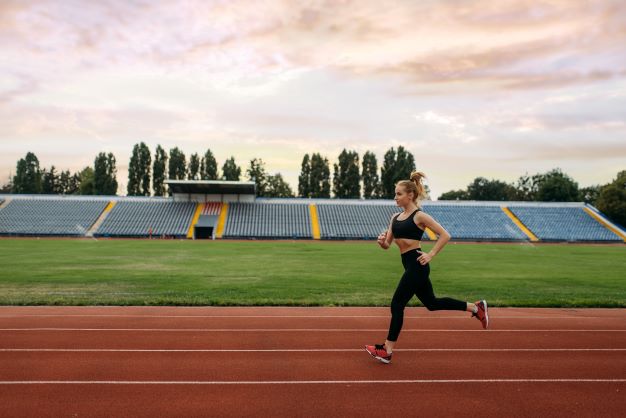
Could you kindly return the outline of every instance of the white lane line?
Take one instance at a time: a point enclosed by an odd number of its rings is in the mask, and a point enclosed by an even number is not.
[[[360,352],[364,349],[356,349],[352,348],[348,349],[86,349],[38,348],[3,348],[0,352],[124,352],[187,353],[236,353],[240,352],[244,353],[303,352]],[[407,348],[393,350],[400,352],[625,352],[626,348],[518,348],[502,348],[498,349],[466,348],[457,349],[451,348]]]
[[[269,318],[276,319],[285,318],[289,319],[296,318],[382,318],[390,319],[390,315],[142,315],[120,314],[104,314],[100,315],[96,314],[17,314],[13,315],[0,315],[0,318],[6,318],[10,319],[36,317],[102,317],[107,318],[111,317],[130,318],[249,318]],[[624,316],[611,316],[607,317],[603,316],[496,316],[491,313],[490,317],[496,319],[609,319],[607,320],[615,319],[624,320]],[[459,320],[463,319],[467,319],[467,316],[405,316],[404,319],[445,319],[455,319]]]
[[[195,328],[93,328],[1,328],[0,332],[18,331],[72,331],[117,332],[387,332],[387,329],[361,329],[357,328],[343,329],[303,328],[265,328],[243,329],[239,328],[225,329]],[[485,330],[481,329],[468,330],[466,329],[403,329],[402,333],[411,332],[491,332],[594,332],[626,332],[626,329],[494,329]]]
[[[285,385],[354,384],[439,384],[462,383],[625,383],[626,379],[588,379],[584,378],[576,379],[558,379],[553,379],[425,379],[403,380],[313,380],[291,381],[59,381],[51,380],[29,381],[0,381],[0,385],[118,385]]]

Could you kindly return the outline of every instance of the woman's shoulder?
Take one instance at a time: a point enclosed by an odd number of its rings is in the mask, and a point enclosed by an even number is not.
[[[417,219],[424,216],[424,215],[428,216],[426,212],[424,211],[422,207],[417,207],[415,211],[414,212],[413,218],[416,219]]]

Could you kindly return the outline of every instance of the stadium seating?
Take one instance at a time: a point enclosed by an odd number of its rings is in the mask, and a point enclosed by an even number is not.
[[[509,206],[509,208],[521,222],[533,232],[540,240],[547,241],[623,241],[618,236],[603,226],[584,211],[582,206],[573,207],[551,206],[513,206]]]
[[[201,215],[214,215],[218,216],[221,212],[222,204],[221,202],[208,202],[206,203],[205,203],[202,210]]]
[[[13,199],[4,207],[0,211],[0,235],[44,235],[67,236],[83,236],[104,210],[108,202],[103,200],[46,199],[33,199]]]
[[[257,203],[231,203],[228,210],[226,223],[223,238],[265,238],[294,239],[301,238],[310,239],[312,235],[309,209],[307,204],[297,203],[270,203],[261,202]]]
[[[435,218],[451,235],[454,240],[523,240],[528,239],[505,214],[499,206],[471,205],[460,205],[456,204],[444,205],[424,202],[423,210]],[[392,215],[402,210],[393,204],[386,205],[376,204],[361,203],[357,204],[317,204],[320,221],[321,239],[374,239],[382,232],[387,229]],[[429,240],[428,235],[424,233],[423,240]]]
[[[167,200],[132,200],[128,201],[120,200],[113,208],[102,224],[94,234],[94,236],[115,237],[146,237],[150,236],[185,237],[192,220],[196,207],[196,203],[186,202],[175,202]]]
[[[389,224],[390,219],[393,213],[398,213],[399,209],[393,204],[384,205],[362,204],[316,204],[320,225],[320,233],[322,239],[376,239],[380,233],[386,230]]]
[[[198,204],[191,202],[177,202],[170,198],[128,197],[72,197],[50,196],[45,197],[12,195],[8,200],[5,194],[0,201],[0,235],[46,236],[82,236],[113,237],[186,237]],[[356,239],[373,240],[388,227],[391,216],[402,211],[391,201],[279,199],[259,198],[253,202],[231,202],[227,211],[222,237],[228,239],[313,239],[313,227],[309,206],[314,205],[317,210],[321,240]],[[560,203],[526,203],[514,202],[507,206],[516,217],[542,241],[619,242],[623,239],[605,227],[584,211],[584,204]],[[451,235],[453,240],[502,241],[525,241],[529,239],[502,210],[503,202],[438,202],[424,201],[423,210],[434,217]],[[201,216],[219,216],[222,209],[222,202],[208,202],[202,207]],[[110,199],[116,203],[111,212],[102,214]],[[428,235],[424,234],[423,239],[428,240]]]
[[[499,205],[464,205],[454,204],[448,205],[436,204],[424,204],[424,210],[439,222],[450,234],[454,240],[489,240],[496,241],[527,240],[527,236],[523,233],[503,211]]]

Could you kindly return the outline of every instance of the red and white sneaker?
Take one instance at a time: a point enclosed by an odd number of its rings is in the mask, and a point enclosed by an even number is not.
[[[489,324],[488,309],[487,303],[486,300],[481,300],[476,302],[475,301],[476,308],[477,306],[477,311],[476,313],[472,313],[472,317],[476,317],[479,321],[480,320],[484,329],[487,329]]]
[[[392,354],[388,353],[385,348],[384,344],[377,344],[375,345],[366,345],[365,350],[376,359],[386,364],[388,364],[391,362]]]

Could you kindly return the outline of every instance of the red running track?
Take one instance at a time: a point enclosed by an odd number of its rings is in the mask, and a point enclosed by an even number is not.
[[[490,309],[491,327],[485,331],[469,315],[455,312],[429,312],[421,308],[407,308],[403,331],[391,365],[376,362],[362,349],[365,344],[384,341],[389,320],[388,308],[268,308],[74,307],[0,307],[0,415],[15,417],[100,416],[104,417],[171,416],[406,416],[557,417],[587,416],[623,417],[626,406],[626,310],[589,309]]]

